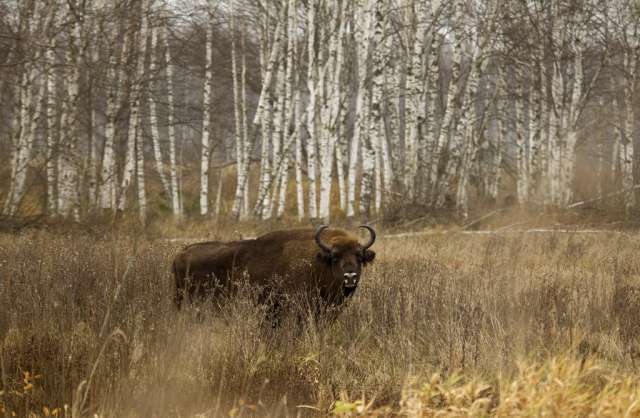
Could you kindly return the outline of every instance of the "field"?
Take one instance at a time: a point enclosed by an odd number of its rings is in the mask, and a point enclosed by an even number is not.
[[[196,417],[239,416],[479,416],[640,416],[640,373],[638,369],[640,326],[640,236],[614,233],[591,234],[567,233],[473,235],[451,234],[382,238],[373,246],[379,256],[367,271],[356,294],[336,322],[300,328],[291,319],[272,331],[262,307],[255,305],[250,288],[216,312],[204,305],[177,313],[172,306],[173,286],[169,265],[181,243],[113,234],[31,232],[0,236],[0,359],[2,384],[0,416]]]

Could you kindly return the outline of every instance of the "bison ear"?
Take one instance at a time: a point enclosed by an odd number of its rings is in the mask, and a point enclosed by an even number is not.
[[[322,263],[325,263],[331,265],[332,263],[332,254],[328,252],[321,250],[316,255],[317,260]]]
[[[363,253],[363,262],[364,264],[371,263],[375,258],[375,252],[371,250],[364,250]]]

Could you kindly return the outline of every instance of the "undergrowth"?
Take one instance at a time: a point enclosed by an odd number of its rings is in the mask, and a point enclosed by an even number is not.
[[[134,417],[295,416],[356,415],[369,416],[638,416],[638,338],[640,334],[640,240],[623,234],[436,235],[381,239],[374,246],[378,256],[366,273],[356,294],[336,321],[318,327],[310,323],[301,328],[292,318],[273,331],[262,306],[256,304],[250,288],[215,311],[206,303],[177,313],[172,306],[173,285],[169,263],[182,244],[130,235],[63,234],[42,231],[0,236],[0,364],[1,368],[0,416]],[[224,231],[220,238],[233,237],[233,231]]]

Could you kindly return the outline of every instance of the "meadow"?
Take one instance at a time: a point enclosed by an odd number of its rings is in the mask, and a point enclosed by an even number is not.
[[[640,416],[640,317],[640,235],[619,233],[469,234],[451,233],[384,238],[384,230],[374,248],[378,257],[366,273],[355,296],[336,321],[301,328],[286,319],[279,329],[271,329],[263,308],[256,304],[250,288],[215,312],[206,304],[176,312],[172,302],[174,288],[169,263],[183,243],[133,234],[74,232],[66,233],[39,231],[0,235],[0,416],[36,417],[49,416],[81,417],[360,416],[462,417],[467,416]],[[210,232],[215,239],[236,236],[238,231]]]

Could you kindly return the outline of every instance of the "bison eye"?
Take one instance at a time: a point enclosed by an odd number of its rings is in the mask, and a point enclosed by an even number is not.
[[[329,264],[332,264],[334,261],[334,254],[323,251],[319,251],[316,256],[319,261]]]
[[[358,254],[358,261],[364,264],[365,264],[369,263],[373,261],[375,257],[375,252],[370,250],[364,250],[364,251]]]

